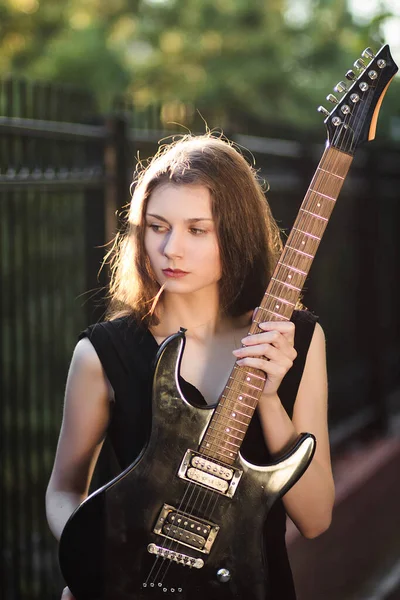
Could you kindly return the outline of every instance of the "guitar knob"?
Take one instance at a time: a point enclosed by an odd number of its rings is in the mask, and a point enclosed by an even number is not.
[[[345,82],[341,81],[334,87],[334,91],[340,93],[347,91],[347,86]]]
[[[319,106],[317,109],[317,111],[321,113],[326,117],[328,117],[330,114],[328,110],[324,107],[323,106]]]
[[[348,70],[345,75],[346,78],[351,81],[355,79],[356,77],[356,75],[353,70]]]
[[[367,47],[362,53],[362,57],[366,59],[371,59],[375,58],[375,54],[373,52],[371,48]]]
[[[365,63],[362,59],[359,59],[354,62],[354,67],[358,69],[359,70],[364,70],[366,68],[366,64]]]
[[[332,94],[330,94],[325,98],[329,101],[335,104],[338,104],[338,99]]]
[[[219,581],[223,583],[227,582],[231,579],[231,575],[229,570],[224,568],[222,568],[217,571],[217,577]]]

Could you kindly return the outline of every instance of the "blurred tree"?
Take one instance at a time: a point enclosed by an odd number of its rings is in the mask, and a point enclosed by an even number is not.
[[[366,25],[355,24],[346,0],[193,0],[115,0],[109,3],[103,0],[69,1],[62,3],[57,0],[0,0],[0,72],[12,71],[35,78],[43,78],[86,86],[95,92],[101,108],[108,108],[114,95],[124,93],[139,107],[160,102],[164,121],[179,121],[192,127],[196,107],[200,109],[210,126],[222,126],[229,131],[258,132],[263,123],[288,123],[308,128],[320,121],[313,111],[367,45],[378,48],[381,42],[381,25],[389,14],[382,12]]]

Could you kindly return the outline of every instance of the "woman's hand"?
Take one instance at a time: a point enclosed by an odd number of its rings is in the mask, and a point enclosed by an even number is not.
[[[263,392],[263,396],[275,396],[283,378],[290,369],[297,354],[294,348],[294,343],[295,325],[290,321],[261,322],[259,326],[264,332],[257,334],[247,336],[241,340],[244,346],[238,350],[234,350],[233,353],[238,358],[237,363],[241,366],[246,366],[256,368],[265,372],[267,377]]]
[[[75,598],[72,594],[68,587],[65,587],[63,590],[61,598],[61,600],[75,600]]]

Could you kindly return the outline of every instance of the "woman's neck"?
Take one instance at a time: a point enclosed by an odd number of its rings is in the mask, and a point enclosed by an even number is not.
[[[160,321],[158,325],[151,328],[154,335],[158,337],[166,337],[178,331],[181,326],[187,330],[186,336],[202,340],[207,340],[234,328],[242,326],[249,321],[249,316],[246,315],[238,320],[222,315],[219,306],[219,295],[217,289],[207,289],[191,294],[178,294],[164,293],[160,299],[158,309]]]

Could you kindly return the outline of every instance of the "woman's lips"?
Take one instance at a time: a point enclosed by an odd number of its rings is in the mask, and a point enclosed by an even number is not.
[[[187,272],[177,269],[163,269],[163,272],[166,277],[173,278],[179,278],[183,277],[188,274]]]

